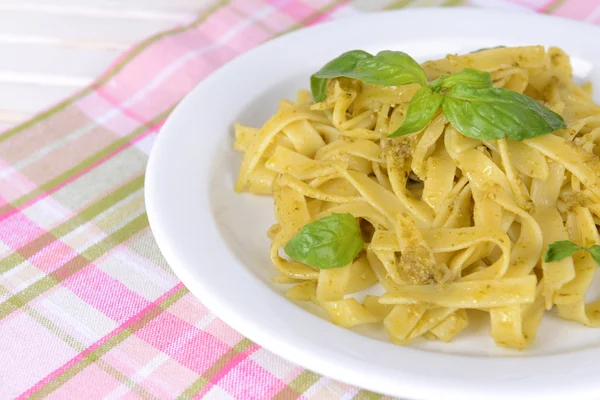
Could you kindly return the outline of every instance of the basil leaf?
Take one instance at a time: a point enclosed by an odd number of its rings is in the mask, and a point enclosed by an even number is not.
[[[566,240],[562,241],[557,241],[549,245],[546,251],[544,262],[549,263],[549,262],[558,261],[570,256],[582,248],[578,245],[570,241]]]
[[[344,53],[329,62],[316,73],[311,76],[311,90],[315,101],[320,102],[326,99],[326,87],[327,79],[343,76],[347,76],[347,74],[351,73],[356,69],[357,65],[360,60],[373,57],[370,53],[360,50],[352,50]]]
[[[311,77],[311,88],[315,101],[323,101],[326,97],[326,80],[331,78],[344,77],[356,79],[369,84],[384,86],[392,86],[413,83],[427,84],[427,79],[424,71],[420,65],[406,53],[395,51],[381,51],[374,56],[361,50],[354,50],[342,54],[328,63]]]
[[[528,96],[502,88],[473,89],[462,85],[456,85],[447,93],[442,107],[446,117],[455,128],[464,135],[483,140],[493,140],[502,138],[506,136],[510,139],[518,141],[543,135],[566,126],[564,119],[558,114],[546,108]]]
[[[327,79],[316,78],[313,74],[310,79],[311,90],[313,97],[316,102],[323,102],[326,98]]]
[[[352,73],[356,70],[358,65],[361,60],[370,59],[374,57],[374,56],[367,52],[360,50],[353,50],[344,53],[329,62],[312,76],[319,78],[323,78],[328,79],[347,75]]]
[[[441,76],[430,84],[431,90],[438,91],[442,89],[450,89],[458,85],[462,85],[479,89],[492,88],[493,84],[490,73],[471,68],[465,68],[459,72],[446,76]]]
[[[358,62],[356,70],[350,77],[355,78],[370,84],[385,86],[391,86],[402,85],[412,83],[418,83],[423,86],[427,84],[427,77],[422,67],[414,59],[404,52],[387,50],[377,53],[376,57],[364,59]]]
[[[600,266],[600,246],[596,245],[591,246],[586,248],[578,245],[570,241],[566,240],[564,241],[558,241],[553,243],[549,245],[545,256],[544,261],[548,263],[548,262],[559,261],[573,254],[579,250],[587,251],[592,257],[597,266]]]
[[[284,247],[285,252],[291,259],[319,269],[339,268],[351,263],[364,247],[361,231],[355,219],[350,213],[345,214],[335,214],[307,224]]]
[[[596,245],[590,246],[587,250],[591,255],[597,265],[600,266],[600,246]]]
[[[444,100],[444,96],[442,94],[432,91],[428,86],[423,86],[414,94],[408,106],[407,113],[402,125],[395,131],[387,136],[392,137],[402,136],[421,130],[431,121]]]

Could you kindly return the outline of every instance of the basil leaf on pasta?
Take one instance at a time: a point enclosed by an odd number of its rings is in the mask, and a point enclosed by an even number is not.
[[[553,243],[548,246],[544,259],[544,262],[548,263],[550,262],[559,261],[574,254],[578,250],[582,249],[579,245],[567,240],[562,241],[558,241]]]
[[[455,128],[465,136],[483,140],[494,140],[506,137],[518,141],[543,135],[566,126],[564,119],[558,114],[550,110],[528,96],[502,88],[475,89],[458,84],[445,94],[445,99],[442,107],[445,116]]]
[[[423,69],[414,59],[404,52],[387,50],[379,52],[376,56],[359,61],[355,70],[351,77],[370,84],[385,86],[391,86],[402,85],[412,83],[418,83],[423,86],[427,84],[427,78]]]
[[[591,255],[597,266],[600,266],[600,246],[594,245],[587,247],[580,246],[568,240],[558,241],[553,243],[548,246],[544,259],[546,263],[555,261],[559,261],[574,254],[576,251],[580,250],[587,251]]]
[[[310,79],[311,90],[314,100],[318,102],[324,101],[326,97],[327,79],[317,78],[313,75]]]
[[[434,81],[429,85],[432,90],[437,91],[444,89],[450,89],[457,85],[461,85],[478,89],[491,88],[493,85],[492,79],[490,73],[471,68],[465,68],[459,72],[449,75],[443,75]]]
[[[342,54],[328,63],[322,68],[311,76],[311,88],[315,101],[323,101],[326,97],[326,80],[339,77],[353,78],[369,84],[384,86],[402,85],[412,83],[427,84],[427,79],[424,70],[414,59],[407,54],[399,51],[381,51],[374,56],[362,50],[354,50]]]
[[[596,245],[590,246],[587,250],[591,255],[597,265],[600,266],[600,246]]]
[[[311,76],[311,90],[315,101],[320,102],[326,99],[326,87],[327,79],[343,76],[347,76],[355,70],[359,61],[364,59],[373,57],[370,53],[360,50],[352,50],[344,53],[329,62],[316,73]]]
[[[397,137],[416,132],[426,127],[433,118],[444,100],[444,96],[442,94],[432,91],[429,87],[425,86],[419,89],[413,96],[408,106],[407,113],[402,125],[395,131],[388,136],[391,137]]]
[[[285,252],[291,259],[319,269],[329,269],[342,267],[351,263],[354,259],[364,248],[364,242],[362,238],[361,231],[355,219],[350,213],[345,214],[334,214],[306,224],[284,247]]]

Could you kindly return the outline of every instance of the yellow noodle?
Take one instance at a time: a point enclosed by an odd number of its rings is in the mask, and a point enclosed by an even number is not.
[[[379,296],[367,295],[364,300],[363,304],[365,308],[371,315],[375,316],[378,320],[383,321],[392,310],[394,306],[390,305],[381,304],[379,301]]]
[[[445,342],[449,342],[458,334],[468,326],[468,317],[466,311],[462,309],[460,309],[444,319],[443,321],[429,330],[429,333],[441,340]]]
[[[274,153],[265,163],[265,167],[276,173],[282,174],[287,173],[299,179],[304,180],[311,179],[335,173],[332,165],[337,165],[343,168],[347,168],[347,164],[340,161],[323,161],[315,160],[281,146],[278,146]]]
[[[427,306],[424,304],[400,304],[395,306],[384,319],[384,326],[388,334],[393,341],[399,344],[403,344],[408,338],[410,334],[427,310]]]
[[[530,275],[523,278],[508,278],[496,280],[480,280],[456,282],[439,287],[435,284],[419,285],[405,285],[395,291],[386,293],[379,300],[384,304],[417,304],[422,302],[436,305],[441,307],[458,308],[492,308],[515,304],[532,303],[535,299],[536,276]]]
[[[367,309],[354,298],[347,299],[322,303],[322,305],[334,324],[344,327],[351,327],[363,324],[379,322],[379,320],[376,316],[372,315]]]

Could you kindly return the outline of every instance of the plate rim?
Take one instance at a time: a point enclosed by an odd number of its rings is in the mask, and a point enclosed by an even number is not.
[[[205,282],[197,282],[189,271],[189,262],[182,259],[180,246],[171,240],[171,230],[165,219],[166,200],[162,189],[166,182],[161,171],[169,170],[169,165],[165,165],[166,148],[178,119],[191,107],[203,88],[217,85],[221,78],[245,63],[250,58],[297,37],[334,29],[338,26],[350,25],[360,20],[371,20],[388,19],[395,17],[408,19],[437,14],[446,17],[457,15],[480,17],[499,16],[521,20],[551,21],[559,27],[568,28],[600,34],[600,27],[552,16],[490,9],[459,8],[447,9],[432,7],[424,9],[410,9],[370,13],[325,23],[295,31],[268,41],[237,57],[199,83],[175,108],[163,126],[153,146],[147,165],[144,192],[149,223],[160,250],[175,273],[194,295],[198,298],[216,315],[233,328],[261,346],[303,367],[338,380],[381,393],[414,398],[480,398],[490,393],[490,385],[494,385],[495,397],[506,398],[526,394],[532,398],[562,398],[576,393],[571,385],[552,386],[552,380],[537,377],[539,385],[532,390],[525,388],[517,382],[530,378],[518,374],[484,382],[477,382],[468,387],[460,387],[463,383],[454,378],[445,380],[443,376],[430,377],[405,371],[402,375],[406,379],[399,391],[396,383],[390,381],[391,375],[380,377],[368,375],[366,380],[357,370],[381,370],[366,360],[362,363],[357,360],[346,360],[349,364],[341,363],[337,353],[308,351],[280,337],[271,337],[270,332],[239,314],[235,307],[228,306],[227,296],[212,292]],[[575,371],[579,374],[585,373],[588,378],[579,381],[579,393],[584,397],[600,394],[600,384],[594,385],[592,376],[600,372],[600,366],[597,370]],[[473,364],[473,358],[454,354],[427,356],[420,350],[402,348],[407,353],[419,352],[418,356],[430,360],[443,357],[450,361],[447,365],[457,362]],[[240,263],[243,277],[254,284],[265,286],[257,277],[250,273]],[[572,353],[531,357],[536,359],[549,357],[564,362],[572,358]],[[239,264],[229,250],[227,256],[230,262]],[[344,340],[354,332],[337,332]],[[211,218],[211,231],[220,234]],[[506,364],[506,359],[494,358],[498,364]],[[307,313],[299,307],[290,303],[297,311]],[[435,388],[429,385],[431,379],[436,379]],[[211,214],[212,208],[199,211]],[[366,342],[376,340],[368,338],[361,338]],[[525,365],[527,358],[519,358]],[[272,292],[270,298],[278,295]],[[510,386],[509,381],[518,384]],[[296,316],[301,314],[289,311]]]

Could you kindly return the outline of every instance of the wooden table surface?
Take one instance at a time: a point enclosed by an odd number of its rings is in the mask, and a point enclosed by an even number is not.
[[[50,106],[90,83],[97,77],[123,52],[137,42],[157,32],[188,22],[219,0],[0,0],[0,130],[6,129]]]

